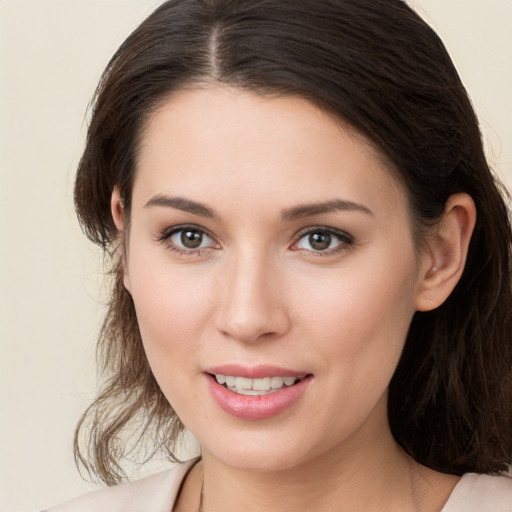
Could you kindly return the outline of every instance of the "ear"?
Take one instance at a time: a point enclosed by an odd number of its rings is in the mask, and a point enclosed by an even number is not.
[[[117,235],[120,241],[119,248],[122,251],[121,258],[123,269],[123,278],[124,286],[129,293],[131,293],[131,287],[127,265],[127,256],[125,244],[122,242],[124,235],[124,205],[122,201],[119,188],[115,186],[112,193],[111,200],[111,212],[113,220],[117,230]]]
[[[421,311],[430,311],[441,305],[449,296],[460,279],[465,265],[469,244],[476,220],[476,209],[473,199],[467,194],[461,193],[450,196],[446,204],[443,217],[435,232],[429,238],[427,248],[423,256],[422,266],[416,299],[416,310]]]
[[[118,232],[118,234],[122,234],[124,227],[124,221],[123,217],[124,213],[124,206],[121,197],[120,191],[118,186],[115,186],[112,193],[111,200],[111,212],[113,220]]]

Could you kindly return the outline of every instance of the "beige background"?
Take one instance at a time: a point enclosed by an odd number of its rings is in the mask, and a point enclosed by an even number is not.
[[[0,439],[0,510],[15,512],[37,510],[91,489],[93,485],[83,482],[74,467],[71,446],[74,423],[95,392],[94,342],[102,314],[101,260],[98,251],[82,237],[74,217],[71,198],[73,177],[85,134],[85,109],[104,65],[127,34],[160,2],[152,0],[0,0]],[[500,174],[512,185],[512,0],[417,0],[413,2],[440,33],[452,55],[480,115],[491,162]]]

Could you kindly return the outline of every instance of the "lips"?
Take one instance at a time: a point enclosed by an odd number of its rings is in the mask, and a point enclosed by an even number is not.
[[[261,366],[249,368],[236,365],[228,365],[208,369],[206,373],[208,380],[209,391],[214,400],[221,409],[231,415],[242,419],[255,420],[268,418],[278,415],[296,403],[304,394],[312,378],[312,375],[272,366]]]

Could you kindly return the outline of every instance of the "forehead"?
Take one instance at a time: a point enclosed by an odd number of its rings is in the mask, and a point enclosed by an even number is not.
[[[161,104],[147,121],[142,134],[134,190],[134,202],[156,194],[169,193],[190,196],[200,200],[211,199],[214,194],[217,201],[244,203],[247,207],[257,199],[269,203],[276,202],[285,207],[298,203],[327,199],[331,196],[343,196],[359,202],[386,202],[392,204],[404,196],[390,168],[371,143],[338,120],[304,99],[295,97],[270,97],[222,86],[205,86],[180,91]]]

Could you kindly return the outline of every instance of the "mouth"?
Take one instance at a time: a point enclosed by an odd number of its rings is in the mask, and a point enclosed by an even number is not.
[[[228,390],[239,395],[254,396],[265,396],[279,391],[285,388],[291,387],[297,384],[301,381],[301,377],[289,376],[277,376],[258,378],[249,378],[238,376],[228,375],[217,373],[215,374],[210,374],[216,381],[219,384],[223,386]]]
[[[314,378],[313,374],[302,371],[297,371],[287,368],[270,365],[247,366],[236,364],[229,364],[209,368],[204,372],[208,382],[208,388],[213,399],[222,410],[232,416],[245,420],[260,420],[277,416],[289,409],[302,399]]]

